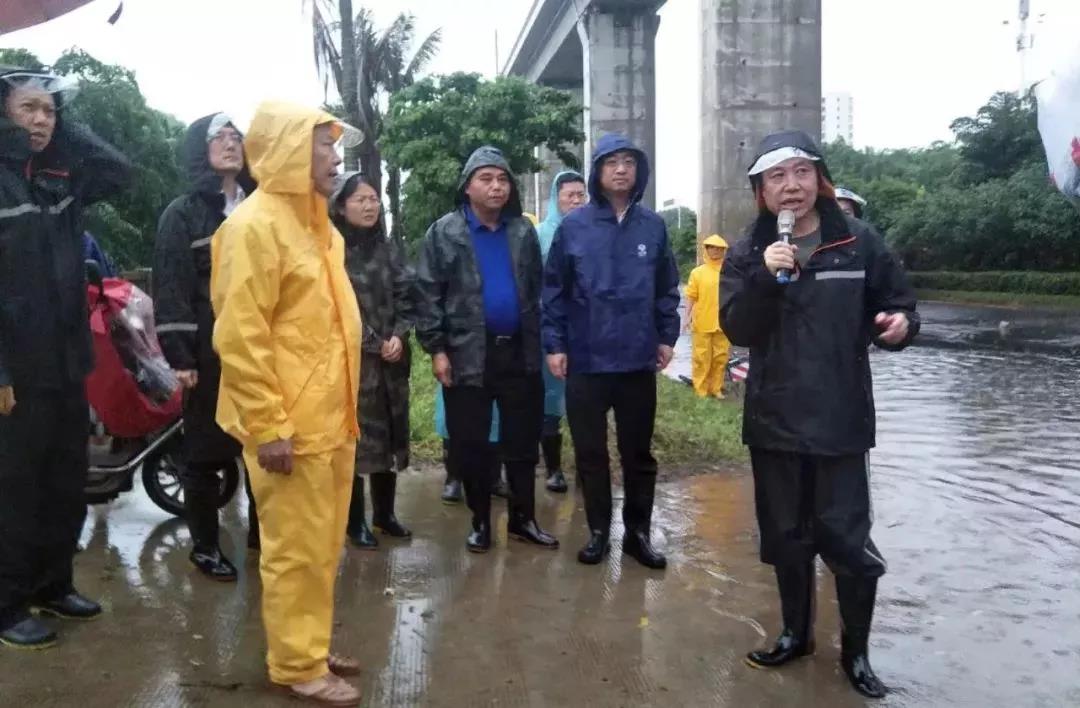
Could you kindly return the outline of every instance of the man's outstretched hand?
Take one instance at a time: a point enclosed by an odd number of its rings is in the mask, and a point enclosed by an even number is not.
[[[910,325],[909,320],[906,314],[902,312],[892,313],[893,314],[879,313],[875,318],[875,324],[879,330],[878,338],[883,342],[890,345],[898,345],[907,337]]]

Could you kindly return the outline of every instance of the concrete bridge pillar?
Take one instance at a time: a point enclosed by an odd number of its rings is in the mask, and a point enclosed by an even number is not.
[[[718,232],[729,238],[738,238],[756,213],[746,173],[760,139],[771,132],[790,128],[801,129],[820,141],[821,114],[821,0],[700,0],[703,60],[701,96],[701,178],[699,238]]]
[[[654,166],[656,143],[655,40],[660,18],[655,12],[663,2],[617,1],[610,0],[606,2],[593,2],[581,20],[579,32],[582,40],[584,60],[584,92],[588,130],[586,160],[590,159],[592,148],[601,135],[612,132],[623,133],[645,151]],[[655,172],[645,197],[645,204],[655,207]]]

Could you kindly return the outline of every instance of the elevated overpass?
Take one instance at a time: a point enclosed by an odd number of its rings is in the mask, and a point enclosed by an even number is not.
[[[754,213],[745,173],[758,141],[767,133],[786,128],[801,128],[819,140],[821,129],[821,0],[698,0],[701,68],[700,96],[681,109],[701,112],[701,179],[698,216],[699,236],[717,232],[732,238],[740,233]],[[535,0],[504,68],[504,73],[573,92],[584,106],[585,156],[599,137],[608,131],[626,133],[656,161],[656,63],[655,40],[664,0]],[[560,169],[557,158],[542,151],[545,172],[531,178],[525,186],[527,208],[542,217],[552,174]],[[655,184],[646,195],[647,204],[655,206]],[[693,196],[680,194],[679,202],[690,202]]]

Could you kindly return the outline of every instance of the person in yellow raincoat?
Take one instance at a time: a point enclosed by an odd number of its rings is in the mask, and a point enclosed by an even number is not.
[[[211,298],[216,315],[213,343],[223,365],[216,421],[241,444],[262,526],[260,572],[270,680],[298,696],[330,705],[358,705],[361,693],[339,677],[360,671],[355,661],[330,654],[334,586],[345,536],[359,428],[356,416],[359,379],[361,329],[360,311],[344,265],[344,240],[330,223],[327,203],[341,161],[335,145],[349,129],[327,113],[281,103],[263,103],[252,121],[246,144],[251,170],[260,185],[226,220],[212,238]]]
[[[692,335],[692,377],[694,389],[698,396],[722,398],[725,372],[730,352],[730,343],[719,325],[719,293],[721,269],[728,245],[721,236],[713,234],[704,241],[704,262],[691,272],[685,294],[689,304],[688,318]]]

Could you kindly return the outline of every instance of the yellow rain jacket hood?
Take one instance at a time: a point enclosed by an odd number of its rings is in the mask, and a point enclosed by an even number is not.
[[[360,434],[356,416],[359,375],[360,312],[344,266],[344,241],[330,222],[326,199],[315,191],[311,170],[314,127],[337,120],[326,112],[270,101],[260,106],[245,139],[245,149],[259,188],[239,206],[212,237],[211,295],[216,317],[213,342],[223,364],[217,414],[218,424],[249,448],[277,440],[292,439],[294,454],[309,455],[335,449]]]
[[[685,293],[686,297],[696,302],[692,326],[693,333],[707,333],[719,331],[719,297],[720,277],[723,259],[709,259],[705,246],[716,246],[727,249],[727,242],[720,235],[714,234],[705,239],[701,248],[703,263],[694,269],[691,273]]]
[[[701,249],[701,258],[703,263],[718,270],[722,267],[723,260],[723,256],[718,259],[713,259],[709,257],[707,249],[710,246],[722,248],[726,252],[728,248],[728,244],[724,238],[717,234],[713,234],[704,240]]]

